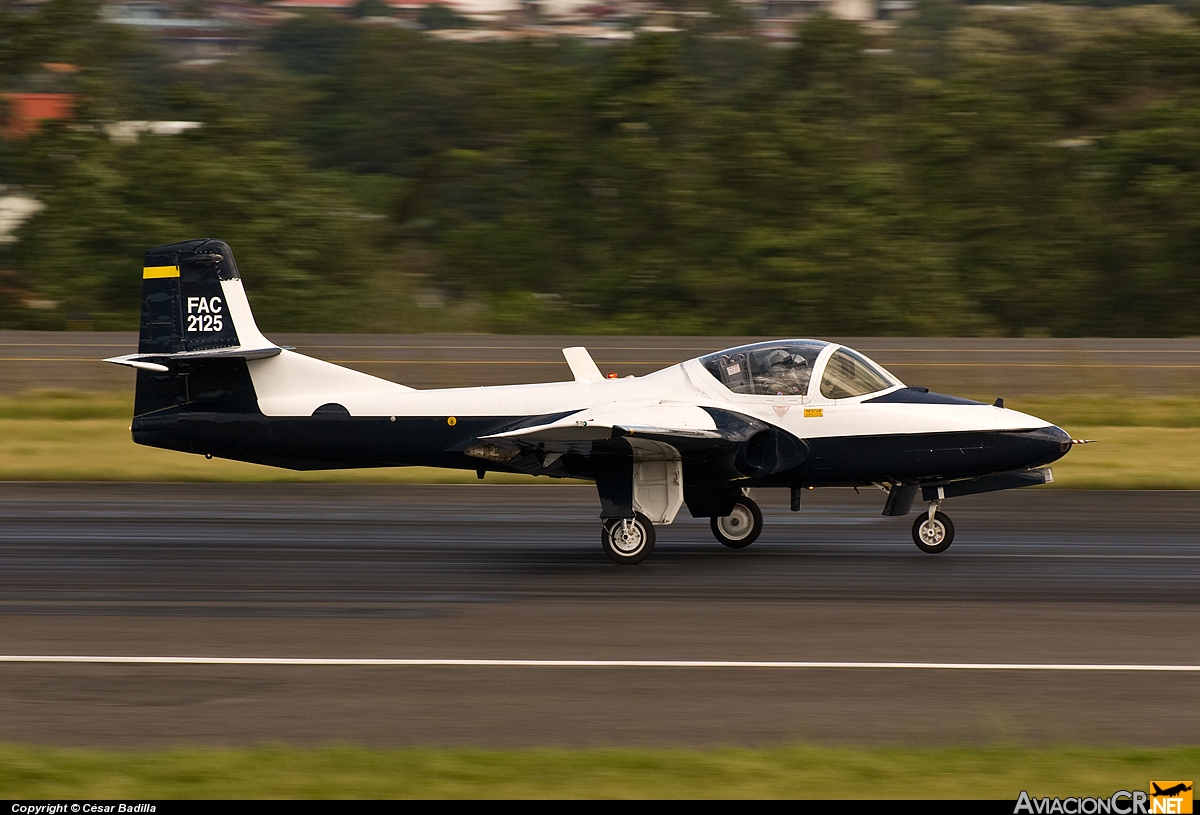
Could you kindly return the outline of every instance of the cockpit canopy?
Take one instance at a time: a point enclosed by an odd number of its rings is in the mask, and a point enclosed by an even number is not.
[[[742,346],[702,357],[700,361],[715,378],[731,391],[738,394],[772,396],[802,396],[808,394],[819,357],[830,344],[816,340],[785,340]],[[825,359],[820,381],[820,394],[827,399],[849,398],[887,389],[902,384],[879,366],[849,348],[838,347]]]
[[[876,365],[865,357],[846,347],[840,347],[827,360],[821,379],[820,390],[821,395],[829,399],[838,399],[864,395],[887,389],[901,383],[880,367]]]
[[[812,372],[818,357],[828,343],[812,340],[759,343],[726,350],[701,358],[701,362],[714,377],[734,393],[753,395],[807,395]]]

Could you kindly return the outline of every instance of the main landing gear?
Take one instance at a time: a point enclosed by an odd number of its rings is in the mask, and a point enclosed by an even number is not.
[[[729,515],[711,518],[711,530],[719,542],[728,547],[736,549],[744,548],[752,544],[763,531],[763,518],[762,513],[756,502],[745,495],[737,499],[732,511]]]
[[[605,520],[602,525],[601,540],[604,551],[614,563],[635,564],[645,560],[653,550],[656,538],[654,525],[646,515],[636,511],[632,518]],[[728,515],[711,518],[710,525],[715,538],[725,546],[736,549],[746,548],[756,541],[763,529],[763,515],[757,503],[747,496],[739,496]],[[912,525],[912,536],[915,544],[922,551],[929,554],[938,554],[949,548],[954,539],[955,529],[948,515],[939,509],[940,501],[935,500],[930,503],[928,511],[920,513]]]
[[[912,534],[914,542],[921,551],[931,554],[936,554],[945,551],[951,544],[954,538],[954,527],[949,517],[938,509],[939,501],[932,501],[927,511],[916,518],[912,528]]]
[[[653,549],[655,544],[655,533],[654,526],[646,516],[635,511],[633,518],[621,519],[607,519],[602,523],[601,540],[605,553],[614,561],[621,564],[635,564],[645,559]]]

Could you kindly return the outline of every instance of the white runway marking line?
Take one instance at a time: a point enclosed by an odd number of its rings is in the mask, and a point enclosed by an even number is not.
[[[501,659],[418,659],[242,657],[162,656],[26,655],[0,655],[0,663],[55,664],[222,665],[369,667],[469,667],[610,668],[833,669],[1000,671],[1111,672],[1152,672],[1185,673],[1200,672],[1200,665],[1136,664],[1012,663],[889,662],[791,661],[681,660],[633,660]]]

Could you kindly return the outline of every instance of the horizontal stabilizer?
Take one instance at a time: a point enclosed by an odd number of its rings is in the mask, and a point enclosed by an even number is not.
[[[168,360],[179,361],[234,358],[250,360],[261,359],[278,355],[285,349],[279,346],[272,345],[264,347],[246,348],[240,346],[212,349],[169,353],[144,353],[127,355],[104,359],[105,362],[150,370],[166,371],[169,369],[162,365],[162,361]]]

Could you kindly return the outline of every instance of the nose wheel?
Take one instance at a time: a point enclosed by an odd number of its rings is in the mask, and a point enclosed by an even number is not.
[[[640,513],[635,513],[633,518],[621,519],[608,519],[603,522],[601,534],[602,547],[611,560],[621,564],[636,564],[645,559],[653,549],[655,542],[655,533],[653,525],[646,516]]]
[[[945,551],[952,543],[954,536],[954,527],[948,516],[939,510],[928,513],[922,513],[913,524],[912,531],[913,540],[919,549],[930,554],[935,554]]]
[[[711,529],[717,540],[727,547],[738,549],[751,545],[759,536],[763,528],[763,516],[756,502],[748,497],[739,497],[732,511],[728,516],[715,517],[711,518]]]

